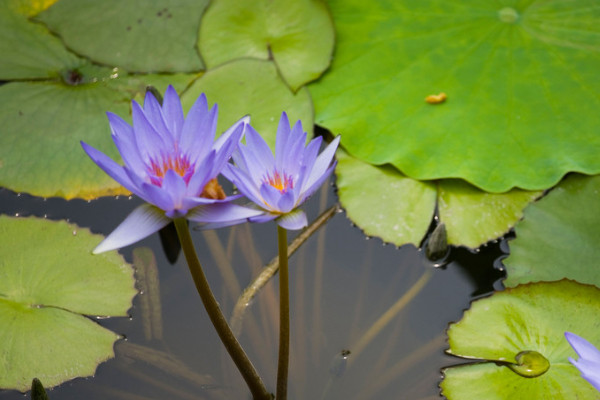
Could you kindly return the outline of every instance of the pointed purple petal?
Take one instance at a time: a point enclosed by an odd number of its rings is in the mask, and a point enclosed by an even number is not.
[[[165,122],[162,111],[161,107],[158,101],[150,91],[147,91],[145,95],[144,104],[144,113],[147,119],[152,125],[159,134],[163,137],[169,137],[170,141],[174,141],[175,139],[174,135],[170,131]]]
[[[143,239],[167,225],[170,221],[161,210],[149,204],[143,204],[132,211],[120,225],[94,249],[93,253],[96,254],[111,250],[118,249]]]
[[[161,189],[169,195],[172,200],[173,209],[178,211],[184,216],[187,210],[182,209],[182,201],[186,193],[187,186],[182,177],[173,170],[168,170],[165,175],[162,184]],[[170,213],[171,210],[164,210],[167,211],[167,216],[172,218],[176,215]]]
[[[196,162],[200,159],[205,157],[212,148],[215,135],[217,112],[219,111],[215,105],[209,112],[206,96],[201,94],[189,111],[183,125],[180,141],[180,148],[190,156],[191,162]]]
[[[176,141],[179,141],[184,122],[184,116],[179,97],[173,86],[169,85],[165,92],[162,109],[164,117],[170,131],[173,135]]]
[[[340,140],[340,136],[337,136],[325,149],[317,158],[312,168],[306,181],[304,186],[308,188],[315,185],[313,184],[318,180],[322,180],[323,175],[327,173],[331,169],[330,165],[338,146]]]
[[[276,137],[276,144],[275,153],[276,155],[284,153],[287,146],[288,140],[290,136],[290,123],[288,118],[287,113],[283,112],[280,118],[277,130]]]
[[[316,190],[322,186],[322,185],[327,179],[331,174],[335,168],[337,162],[334,162],[330,167],[330,168],[315,181],[309,186],[305,187],[305,190],[301,193],[297,203],[298,205],[303,203],[316,192]]]
[[[303,157],[306,140],[306,134],[302,129],[301,121],[297,121],[290,133],[286,146],[281,153],[276,153],[276,168],[279,170],[284,170],[289,173],[296,174],[300,167]]]
[[[230,159],[233,152],[238,148],[240,140],[245,128],[246,124],[239,124],[236,129],[232,131],[232,133],[228,135],[228,140],[223,143],[218,147],[215,146],[216,154],[214,162],[212,164],[210,175],[211,177],[215,177],[222,171],[226,164]]]
[[[565,332],[565,336],[567,340],[572,347],[579,356],[580,357],[592,361],[596,363],[600,363],[600,351],[593,345],[585,339],[573,333],[569,332]]]
[[[298,230],[303,228],[308,225],[306,215],[301,209],[296,209],[291,212],[285,214],[276,219],[277,224],[283,228],[290,230]]]
[[[227,171],[228,179],[237,187],[240,192],[250,200],[256,204],[261,207],[265,207],[263,200],[258,187],[253,184],[252,178],[248,177],[246,173],[236,168],[230,164],[226,166],[224,171]]]
[[[204,187],[209,181],[211,179],[217,176],[219,174],[211,175],[212,169],[216,155],[215,151],[211,151],[200,163],[200,164],[195,167],[196,169],[190,180],[187,185],[186,196],[193,197],[200,196]]]
[[[137,174],[143,174],[146,170],[146,166],[141,157],[135,140],[133,128],[128,123],[118,116],[110,112],[107,112],[113,140],[125,164]]]
[[[80,143],[87,154],[100,168],[112,178],[131,192],[136,193],[140,190],[130,178],[127,170],[103,153],[82,141]]]
[[[173,146],[166,142],[165,138],[161,137],[157,131],[147,119],[143,111],[137,102],[133,101],[132,104],[133,129],[137,146],[142,160],[147,162],[150,158],[155,157],[166,149],[170,150]]]
[[[230,203],[216,203],[214,204],[202,205],[195,208],[188,213],[187,218],[193,221],[201,223],[219,223],[221,224],[230,222],[231,225],[246,221],[248,218],[262,215],[264,211],[252,208],[245,207]]]
[[[230,138],[236,131],[241,125],[242,129],[240,133],[240,137],[236,140],[235,140],[238,144],[243,135],[247,125],[250,123],[250,116],[245,116],[239,120],[235,123],[222,134],[215,142],[212,149],[218,150],[228,141],[233,139]]]
[[[250,124],[246,130],[245,138],[246,138],[246,148],[240,148],[240,151],[245,157],[252,174],[252,170],[258,170],[267,171],[272,170],[275,164],[275,159],[271,150],[267,144],[257,131],[256,131]]]

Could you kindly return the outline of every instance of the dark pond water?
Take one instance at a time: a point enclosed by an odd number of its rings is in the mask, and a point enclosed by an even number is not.
[[[310,237],[290,259],[291,311],[290,399],[439,399],[440,368],[462,362],[443,353],[447,347],[445,330],[449,322],[460,319],[472,299],[492,291],[502,274],[493,266],[502,252],[498,243],[484,247],[476,254],[460,248],[451,250],[446,268],[436,268],[413,246],[393,247],[375,239],[369,239],[341,213],[337,213],[327,224]],[[49,391],[51,400],[92,399],[250,399],[244,383],[220,343],[206,315],[182,256],[172,265],[165,256],[157,234],[122,251],[127,260],[132,261],[132,249],[143,247],[154,253],[159,280],[158,290],[150,286],[135,298],[130,318],[108,318],[97,322],[126,337],[115,345],[116,358],[100,365],[94,378],[75,379]],[[192,231],[206,274],[225,313],[229,317],[241,292],[277,253],[275,224],[249,224],[213,231]],[[98,233],[108,234],[140,201],[134,198],[105,198],[89,202],[37,198],[0,189],[0,214],[31,215],[53,219],[65,219]],[[240,340],[268,387],[274,391],[276,373],[278,316],[277,279],[272,279],[246,308],[240,323]],[[333,187],[328,185],[305,205],[310,221],[337,201]],[[0,400],[23,399],[25,395],[12,391],[0,391]]]

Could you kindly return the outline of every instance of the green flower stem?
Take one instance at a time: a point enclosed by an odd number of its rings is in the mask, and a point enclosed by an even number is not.
[[[278,225],[279,272],[280,312],[280,326],[279,349],[276,398],[278,400],[287,400],[287,387],[289,356],[289,283],[288,260],[287,231]]]
[[[182,218],[177,218],[174,221],[178,236],[197,290],[202,300],[206,310],[220,338],[247,384],[255,400],[271,400],[272,396],[267,390],[260,377],[239,343],[233,334],[210,288],[199,261],[190,235],[186,220]]]

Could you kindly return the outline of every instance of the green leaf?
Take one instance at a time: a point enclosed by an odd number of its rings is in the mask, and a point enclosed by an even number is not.
[[[446,224],[448,243],[454,245],[475,248],[488,241],[503,235],[521,218],[523,208],[541,193],[529,192],[516,189],[504,194],[494,194],[486,193],[462,181],[451,179],[434,182],[423,182],[406,177],[391,166],[373,166],[350,156],[341,149],[337,152],[338,164],[336,169],[338,192],[342,206],[346,209],[348,217],[369,235],[379,237],[398,246],[409,243],[417,245],[421,242],[431,222],[437,201],[440,221]]]
[[[0,137],[0,185],[18,192],[24,191],[42,197],[58,196],[68,198],[80,197],[88,199],[101,195],[126,194],[125,190],[93,163],[81,148],[80,141],[83,140],[118,160],[119,155],[111,139],[109,126],[105,113],[109,110],[120,115],[128,114],[129,108],[125,98],[117,92],[109,89],[101,82],[78,86],[69,86],[58,83],[23,83],[7,83],[0,87],[0,103],[5,104],[0,110],[0,125],[5,130]]]
[[[291,2],[264,0],[252,1],[226,0],[218,0],[212,2],[202,20],[198,43],[199,51],[209,69],[235,59],[242,58],[273,59],[284,79],[294,91],[306,83],[315,79],[329,66],[334,46],[334,30],[330,15],[323,0],[303,0]]]
[[[557,183],[566,172],[575,171],[591,174],[600,173],[600,112],[600,80],[596,78],[600,65],[600,4],[595,0],[532,0],[474,3],[470,1],[420,0],[367,2],[356,0],[331,0],[329,4],[336,25],[337,39],[336,53],[331,69],[310,87],[315,106],[317,123],[342,136],[342,143],[351,155],[373,164],[391,163],[408,176],[416,179],[461,178],[488,192],[503,192],[515,187],[531,190],[547,189]],[[447,101],[439,104],[429,104],[424,100],[427,95],[447,93]]]
[[[312,104],[308,91],[304,88],[295,93],[290,90],[278,75],[275,65],[269,61],[246,59],[229,63],[208,71],[189,88],[182,96],[182,106],[187,112],[201,93],[205,93],[209,104],[217,103],[219,107],[218,133],[223,132],[239,119],[246,115],[251,115],[251,125],[260,133],[270,146],[274,148],[276,131],[282,112],[287,112],[289,119],[292,124],[301,119],[305,131],[312,136],[313,128]]]
[[[125,316],[135,294],[133,272],[129,265],[115,251],[92,257],[91,251],[102,238],[72,224],[33,218],[12,218],[0,215],[0,258],[2,266],[0,270],[0,343],[2,358],[0,365],[0,387],[25,391],[29,389],[32,379],[37,376],[48,388],[75,377],[93,375],[98,364],[114,356],[112,344],[120,337],[80,314],[99,316]]]
[[[577,356],[564,337],[564,331],[574,332],[595,343],[600,343],[600,320],[589,317],[596,314],[600,304],[600,290],[595,287],[564,280],[557,282],[547,282],[524,285],[496,293],[490,297],[474,302],[460,321],[451,325],[448,331],[450,349],[448,353],[458,356],[493,361],[443,369],[444,379],[441,384],[442,394],[449,399],[489,400],[512,399],[597,399],[598,392],[581,377],[579,371],[569,363],[568,358]],[[517,355],[525,351],[535,352],[535,361],[545,359],[550,363],[550,368],[542,367],[538,376],[521,375],[508,367],[509,363],[515,363]]]
[[[463,181],[454,179],[439,180],[438,205],[440,220],[445,223],[448,233],[448,243],[455,245],[464,245],[468,247],[475,248],[491,239],[499,237],[507,233],[522,217],[524,208],[542,194],[538,191],[526,191],[518,189],[514,189],[508,192],[499,194],[484,192]]]
[[[115,67],[120,67],[132,72],[191,72],[201,70],[203,66],[195,48],[196,39],[201,16],[209,0],[165,0],[149,3],[144,0],[61,0],[37,16],[39,20],[47,24],[52,31],[56,32],[70,49],[99,63]]]
[[[349,219],[363,230],[366,235],[379,237],[398,246],[411,243],[418,247],[428,229],[435,211],[436,197],[436,186],[432,183],[422,182],[406,177],[390,166],[376,167],[353,158],[340,148],[337,152],[336,157],[338,161],[336,168],[336,184],[340,201]]]
[[[61,42],[46,29],[43,25],[29,21],[24,14],[30,12],[34,5],[22,4],[13,1],[3,1],[0,5],[0,55],[0,80],[51,78],[58,78],[63,69],[77,67],[82,61],[67,50]]]
[[[504,261],[508,277],[504,282],[505,286],[515,286],[521,283],[536,281],[550,281],[559,280],[566,277],[584,283],[592,284],[600,287],[600,270],[596,267],[600,254],[600,176],[586,177],[579,175],[570,175],[545,197],[525,209],[524,219],[515,226],[516,238],[510,242],[510,255]]]

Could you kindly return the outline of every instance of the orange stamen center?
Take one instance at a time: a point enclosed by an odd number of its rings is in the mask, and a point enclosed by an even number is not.
[[[159,161],[152,159],[150,163],[149,171],[151,175],[150,179],[152,183],[158,186],[162,186],[162,181],[168,170],[172,170],[185,179],[186,185],[191,178],[194,167],[190,162],[187,156],[179,154],[163,156],[161,160]]]
[[[294,187],[292,177],[284,173],[280,174],[277,170],[271,175],[267,175],[265,181],[271,186],[283,193],[287,190]]]

